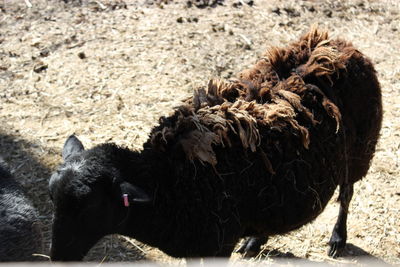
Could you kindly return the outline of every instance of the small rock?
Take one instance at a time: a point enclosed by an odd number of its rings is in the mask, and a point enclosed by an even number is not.
[[[330,9],[326,9],[322,12],[324,13],[326,17],[331,18],[332,16],[332,11]]]
[[[128,9],[128,8],[127,4],[123,1],[118,1],[118,2],[110,4],[109,3],[109,7],[112,9],[110,10],[127,9]]]
[[[317,11],[316,10],[314,6],[310,6],[308,9],[308,11],[313,12]]]
[[[225,32],[225,26],[224,24],[220,25],[222,24],[212,24],[212,31],[215,32]]]
[[[48,66],[49,65],[42,63],[44,62],[39,61],[41,62],[39,62],[35,65],[33,69],[35,71],[33,72],[40,73],[44,71],[47,70]]]
[[[55,19],[50,16],[48,16],[44,17],[45,22],[46,21],[49,21],[56,22],[56,19]]]
[[[190,17],[186,18],[186,21],[190,23],[190,22],[194,22],[197,23],[198,22],[198,18],[196,17]]]
[[[250,6],[253,6],[254,5],[254,1],[252,0],[245,0],[245,3]]]
[[[280,16],[281,15],[281,11],[279,7],[277,7],[271,10],[274,14],[275,13]]]
[[[242,7],[242,3],[239,1],[232,4],[232,6],[236,8],[240,7],[241,5]]]
[[[16,53],[11,51],[8,52],[9,57],[14,57],[12,58],[16,57],[18,57],[20,56]]]
[[[240,0],[242,1],[238,1],[232,4],[233,7],[238,8],[242,6],[243,4],[247,4],[248,6],[252,6],[254,5],[254,1],[252,0]]]
[[[222,6],[224,4],[224,0],[190,0],[186,2],[186,6],[189,8],[193,6],[193,5],[198,8],[202,9],[205,8],[210,7],[214,8],[218,6]]]
[[[41,57],[47,57],[50,53],[50,52],[48,48],[44,48],[46,49],[41,50],[39,54]]]
[[[286,7],[285,9],[284,7],[284,11],[288,14],[289,17],[300,17],[300,15],[301,15],[299,11],[295,10],[295,9],[290,7]]]
[[[183,17],[179,17],[177,20],[178,23],[183,23]]]
[[[86,58],[86,54],[84,52],[80,52],[79,51],[78,56],[80,59],[85,59]]]

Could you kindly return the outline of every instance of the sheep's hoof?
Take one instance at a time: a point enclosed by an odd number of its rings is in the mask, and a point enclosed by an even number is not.
[[[328,244],[329,244],[330,247],[328,252],[328,256],[335,258],[339,256],[343,253],[346,244],[346,240],[342,238],[337,235],[333,234]]]
[[[261,244],[262,246],[265,242],[265,238],[253,237],[247,237],[249,238],[245,238],[243,242],[240,246],[235,252],[243,255],[243,257],[252,257],[257,256],[261,249]]]

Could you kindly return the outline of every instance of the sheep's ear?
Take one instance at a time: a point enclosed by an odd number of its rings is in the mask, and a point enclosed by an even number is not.
[[[125,206],[129,206],[129,204],[140,203],[150,203],[152,200],[150,196],[142,189],[129,183],[124,181],[119,184],[120,192],[119,198],[120,197],[121,198]],[[128,203],[124,203],[124,202],[129,201]],[[125,197],[126,199],[123,198]]]
[[[69,136],[64,145],[62,153],[62,158],[63,156],[64,161],[70,157],[71,156],[84,150],[84,147],[81,142],[75,135],[70,135],[72,136]]]

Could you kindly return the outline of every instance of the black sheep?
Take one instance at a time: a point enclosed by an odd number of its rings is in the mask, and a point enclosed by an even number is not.
[[[80,260],[97,240],[106,234],[119,233],[159,248],[168,254],[177,257],[229,256],[240,238],[248,236],[260,237],[256,241],[245,245],[242,251],[246,251],[254,243],[258,249],[267,236],[286,233],[312,221],[322,212],[338,186],[340,186],[340,213],[330,241],[330,255],[336,255],[344,247],[346,240],[346,219],[354,183],[366,175],[375,150],[382,119],[381,93],[374,69],[370,61],[349,43],[339,39],[331,41],[326,32],[313,29],[288,47],[271,49],[254,67],[239,74],[238,79],[230,81],[212,80],[206,89],[201,88],[169,117],[161,117],[159,126],[154,128],[142,151],[136,152],[110,144],[104,144],[85,151],[79,140],[72,135],[66,142],[63,152],[64,163],[51,178],[49,186],[55,209],[51,256],[53,260]]]
[[[31,203],[27,198],[21,187],[7,170],[0,159],[0,262],[21,261],[31,261],[40,260],[41,258],[32,254],[39,254],[43,252],[42,231],[40,222],[38,218],[37,213]]]

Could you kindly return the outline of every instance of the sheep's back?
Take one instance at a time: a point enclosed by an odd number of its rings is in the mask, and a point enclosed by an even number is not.
[[[170,116],[161,118],[159,126],[153,129],[150,140],[145,146],[150,146],[171,158],[176,174],[170,177],[180,177],[175,183],[183,183],[197,194],[199,201],[193,200],[193,207],[202,206],[206,214],[208,209],[219,215],[221,220],[243,227],[248,232],[275,234],[289,231],[311,221],[322,212],[338,185],[357,181],[365,175],[374,152],[380,129],[382,114],[380,89],[372,63],[348,42],[329,39],[326,32],[313,29],[298,41],[285,48],[272,48],[254,67],[239,74],[237,79],[226,81],[217,79],[211,80],[207,86],[196,90],[193,98],[188,100]]]

